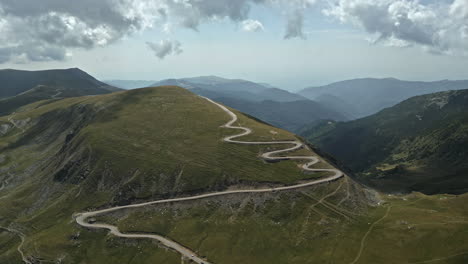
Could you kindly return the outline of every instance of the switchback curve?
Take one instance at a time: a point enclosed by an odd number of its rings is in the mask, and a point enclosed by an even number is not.
[[[89,218],[120,210],[141,207],[158,204],[178,202],[195,200],[232,194],[261,193],[280,191],[293,190],[333,181],[345,176],[342,172],[336,169],[314,169],[310,167],[321,161],[316,156],[275,156],[281,153],[295,151],[305,146],[301,141],[274,141],[266,142],[246,141],[234,140],[236,139],[251,134],[252,130],[248,128],[234,125],[238,120],[238,116],[226,107],[207,98],[203,97],[205,99],[219,107],[231,117],[231,120],[221,127],[233,129],[244,130],[241,133],[223,138],[223,142],[248,145],[292,145],[290,148],[263,153],[261,157],[266,160],[272,161],[285,160],[309,160],[309,162],[301,166],[303,170],[313,172],[330,172],[334,173],[332,176],[290,186],[279,187],[258,189],[226,191],[211,193],[187,197],[168,199],[115,207],[89,212],[78,213],[74,216],[76,221],[80,226],[92,229],[107,229],[115,236],[124,238],[153,239],[158,241],[165,246],[174,250],[196,263],[201,264],[209,264],[211,263],[203,259],[189,249],[176,242],[159,235],[145,234],[127,234],[120,232],[118,227],[102,223],[91,223],[87,221]]]

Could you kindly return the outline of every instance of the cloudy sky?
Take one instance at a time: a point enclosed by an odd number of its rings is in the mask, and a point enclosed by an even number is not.
[[[203,75],[217,75],[270,83],[292,90],[307,86],[356,77],[394,77],[411,80],[468,79],[468,0],[206,0],[82,0],[78,1],[58,0],[0,0],[0,68],[37,69],[78,67],[101,79],[148,79],[152,80]]]

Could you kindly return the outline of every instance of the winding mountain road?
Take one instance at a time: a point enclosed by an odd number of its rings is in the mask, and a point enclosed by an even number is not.
[[[313,172],[330,172],[334,174],[324,178],[290,186],[270,188],[225,191],[205,194],[188,197],[175,198],[115,207],[96,211],[79,213],[75,215],[75,220],[80,226],[92,229],[107,229],[112,234],[118,237],[144,239],[153,239],[158,241],[165,246],[178,252],[188,259],[199,264],[207,264],[211,263],[203,259],[191,250],[173,241],[159,235],[145,234],[127,234],[120,232],[118,227],[102,223],[91,223],[87,221],[89,218],[124,209],[136,208],[159,204],[197,200],[212,197],[234,194],[263,193],[298,189],[336,180],[344,176],[342,172],[336,169],[314,169],[310,167],[321,161],[316,156],[275,156],[281,153],[289,152],[297,150],[305,146],[301,141],[270,141],[272,142],[240,141],[235,139],[251,134],[252,130],[248,128],[234,125],[238,120],[237,115],[224,106],[209,99],[202,97],[219,107],[231,117],[231,120],[221,127],[233,129],[244,130],[240,133],[235,135],[225,137],[222,141],[230,143],[249,145],[293,145],[285,149],[268,152],[261,155],[263,159],[271,161],[286,160],[307,160],[311,161],[302,166],[302,170]]]

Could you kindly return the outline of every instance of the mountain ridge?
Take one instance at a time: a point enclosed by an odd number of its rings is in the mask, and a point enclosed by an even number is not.
[[[37,101],[70,97],[105,94],[121,90],[99,81],[87,73],[77,68],[71,68],[69,69],[35,71],[27,71],[8,69],[0,72],[0,108],[0,115],[6,115],[11,113],[20,107]]]
[[[111,91],[116,89],[115,88],[99,81],[87,73],[78,68],[70,68],[68,69],[56,69],[50,70],[30,71],[10,69],[6,69],[0,72],[0,78],[2,89],[0,92],[0,97],[8,97],[17,95],[25,91],[33,88],[39,85],[56,86],[62,86],[65,84],[69,87],[86,89],[86,85]]]
[[[199,95],[221,102],[255,117],[263,120],[274,125],[294,132],[313,121],[323,119],[344,120],[348,120],[347,116],[324,105],[308,99],[302,96],[281,89],[263,85],[243,80],[233,79],[229,79],[213,76],[178,79],[168,79],[154,84],[155,86],[164,85],[180,85]],[[216,84],[216,80],[221,81]]]
[[[22,258],[32,262],[93,263],[181,263],[181,255],[150,241],[132,238],[122,239],[100,231],[83,228],[74,222],[77,212],[88,212],[124,205],[133,205],[161,199],[192,197],[221,190],[273,189],[327,177],[326,171],[310,174],[300,170],[302,163],[291,160],[269,162],[261,159],[260,153],[279,151],[275,145],[242,145],[221,141],[238,134],[219,126],[230,120],[225,112],[184,88],[158,87],[118,92],[104,95],[66,98],[48,103],[38,102],[23,107],[11,116],[0,116],[0,201],[0,226],[9,232],[0,231],[0,263],[20,263]],[[468,219],[466,197],[443,195],[432,197],[417,194],[394,196],[380,194],[346,177],[335,181],[294,191],[234,194],[198,200],[148,206],[100,215],[90,221],[96,223],[107,223],[118,228],[122,233],[158,235],[178,242],[205,260],[216,263],[279,263],[302,264],[310,261],[344,263],[359,259],[365,263],[399,263],[425,261],[452,254],[451,250],[439,246],[439,240],[448,241],[447,248],[467,249],[466,243],[461,243],[467,224],[459,219]],[[301,140],[298,136],[255,120],[236,110],[227,108],[240,118],[234,125],[251,129],[255,133],[245,136],[245,141],[264,142],[287,142]],[[316,165],[318,170],[339,167],[312,147],[295,150],[287,156],[308,156],[318,154],[324,162]],[[425,225],[429,221],[437,222],[437,228]],[[383,248],[387,249],[384,254],[374,254]]]
[[[468,80],[453,80],[455,81],[444,80],[431,82],[413,81],[405,81],[394,78],[362,78],[337,82],[322,86],[305,88],[297,93],[313,100],[322,95],[328,95],[335,96],[345,101],[348,105],[352,105],[352,108],[348,108],[347,112],[356,118],[360,118],[374,114],[385,108],[393,106],[405,100],[415,96],[450,90],[468,89]]]
[[[464,161],[468,154],[463,148],[468,142],[466,134],[468,127],[468,90],[457,90],[412,97],[393,107],[385,109],[374,115],[353,121],[341,123],[331,122],[322,124],[303,133],[310,140],[321,148],[346,164],[355,172],[359,173],[359,179],[375,188],[387,191],[421,191],[427,193],[464,193],[468,188],[468,180],[464,176],[468,171],[468,165]]]

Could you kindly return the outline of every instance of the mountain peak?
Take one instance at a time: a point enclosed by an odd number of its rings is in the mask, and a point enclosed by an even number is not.
[[[383,80],[387,80],[396,81],[401,81],[399,79],[392,77],[389,77],[381,79]]]
[[[117,90],[117,89],[99,81],[84,71],[78,68],[69,68],[67,69],[58,69],[34,71],[30,71],[11,69],[7,69],[0,71],[0,83],[2,83],[2,88],[0,91],[0,97],[10,97],[18,95],[40,85],[49,86],[55,88],[66,89],[72,93],[71,96],[89,95],[102,94]]]

